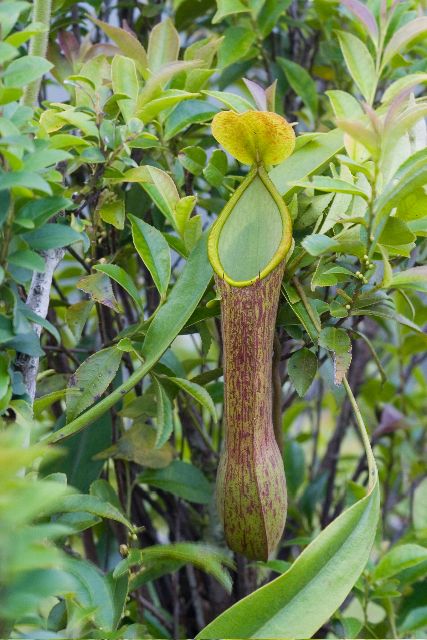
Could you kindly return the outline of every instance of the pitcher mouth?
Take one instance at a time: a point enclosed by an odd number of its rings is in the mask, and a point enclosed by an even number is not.
[[[270,179],[266,171],[262,165],[253,165],[246,178],[231,197],[211,229],[208,241],[208,251],[209,259],[215,272],[222,280],[235,287],[248,287],[258,280],[265,278],[286,256],[291,247],[292,239],[292,232],[290,215],[286,205]],[[243,279],[233,278],[227,271],[221,260],[219,248],[220,237],[226,223],[229,219],[238,203],[247,190],[258,177],[270,196],[279,214],[282,225],[280,240],[271,259],[255,274],[251,278]],[[265,224],[268,225],[268,211],[265,218]]]

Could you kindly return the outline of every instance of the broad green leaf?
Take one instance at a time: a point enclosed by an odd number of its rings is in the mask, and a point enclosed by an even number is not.
[[[389,287],[394,287],[399,289],[420,291],[427,293],[427,266],[423,265],[398,272],[393,275],[389,283]]]
[[[155,26],[150,33],[147,52],[148,64],[150,71],[154,74],[164,65],[171,62],[175,62],[178,58],[180,45],[179,36],[171,20],[167,18]]]
[[[9,255],[7,259],[9,263],[14,265],[20,267],[43,273],[45,272],[45,262],[43,258],[37,253],[33,251],[27,249],[23,249],[15,252]]]
[[[115,94],[123,94],[129,97],[129,99],[118,100],[118,105],[126,123],[134,114],[139,90],[139,86],[135,61],[130,58],[123,56],[116,55],[113,59],[111,67],[112,87]]]
[[[80,279],[76,284],[77,288],[82,290],[90,295],[92,299],[116,311],[120,311],[120,307],[114,295],[110,279],[104,274],[98,273],[94,273]]]
[[[342,52],[348,69],[354,81],[365,99],[371,104],[374,98],[377,81],[374,62],[365,44],[357,37],[349,33],[342,31],[337,31]]]
[[[373,580],[384,580],[394,576],[404,570],[427,560],[427,549],[417,544],[403,544],[395,546],[384,555],[380,560],[378,564],[375,568],[372,575]]]
[[[119,47],[124,54],[135,61],[141,74],[145,77],[147,69],[147,55],[145,50],[136,37],[124,29],[110,25],[107,23],[92,17],[91,18]]]
[[[200,124],[209,122],[218,111],[218,109],[206,101],[198,100],[187,100],[177,105],[168,116],[165,123],[165,133],[164,138],[166,142],[182,131],[193,124]]]
[[[354,504],[337,518],[317,536],[284,574],[241,600],[210,623],[196,636],[197,640],[224,638],[311,638],[340,606],[361,574],[368,560],[375,537],[379,513],[379,492],[377,471],[365,426],[348,383],[345,379],[344,384],[360,430],[368,460],[370,481],[367,495]]]
[[[427,16],[423,16],[415,19],[402,27],[395,33],[385,48],[382,61],[382,68],[391,61],[393,57],[413,41],[424,36],[427,32]]]
[[[44,58],[38,56],[26,55],[10,63],[3,73],[3,79],[6,87],[23,87],[43,76],[46,73],[54,66]]]
[[[125,196],[123,192],[117,192],[108,190],[104,190],[101,194],[97,205],[96,212],[104,222],[106,222],[112,225],[116,228],[120,230],[124,229],[125,211]]]
[[[165,303],[158,311],[153,321],[149,327],[143,347],[143,355],[147,362],[155,363],[161,356],[174,339],[190,317],[204,293],[212,277],[212,270],[207,255],[207,236],[204,234],[190,256],[186,266],[178,279]]]
[[[191,220],[190,217],[196,204],[196,196],[185,196],[179,200],[175,208],[175,214],[176,226],[178,231],[183,238],[184,238],[186,229]],[[199,218],[201,216],[195,216]]]
[[[156,391],[156,400],[157,406],[156,423],[157,431],[155,447],[159,449],[168,441],[173,431],[173,409],[172,404],[165,390],[157,378],[158,377],[153,376],[153,381]]]
[[[65,496],[56,502],[55,507],[56,511],[69,512],[86,512],[107,519],[114,520],[121,523],[129,529],[133,531],[133,526],[125,516],[113,505],[95,496],[86,494],[75,494]]]
[[[47,223],[38,229],[26,233],[22,236],[34,250],[44,250],[64,247],[80,241],[84,241],[84,235],[65,225],[53,223]]]
[[[217,0],[217,10],[212,20],[212,23],[215,24],[223,20],[226,16],[240,13],[244,12],[248,12],[250,10],[247,4],[246,4],[241,0]]]
[[[414,190],[427,184],[427,149],[422,149],[411,156],[401,164],[393,176],[391,181],[386,185],[376,203],[376,213],[378,226],[383,217],[389,213],[393,208],[399,205],[399,202],[411,194]]]
[[[49,443],[56,442],[76,433],[102,415],[138,383],[151,369],[161,357],[191,316],[199,303],[212,277],[212,268],[208,259],[207,250],[207,234],[204,234],[191,254],[183,271],[180,275],[167,300],[159,309],[149,327],[143,347],[144,364],[140,367],[121,385],[96,405],[48,438]]]
[[[119,284],[130,295],[137,307],[141,310],[143,309],[143,304],[141,298],[141,296],[132,279],[122,267],[112,264],[100,264],[93,266],[94,270],[105,274]]]
[[[262,9],[258,15],[257,22],[260,30],[264,38],[267,37],[279,21],[280,17],[291,4],[292,0],[265,0]]]
[[[49,220],[54,215],[63,209],[65,209],[72,205],[72,200],[61,196],[53,196],[51,197],[44,197],[28,201],[24,206],[20,208],[16,217],[15,220],[19,222],[20,218],[26,219],[27,218],[32,220],[36,226],[40,226]]]
[[[191,173],[194,175],[199,175],[201,174],[206,163],[206,158],[207,158],[205,150],[200,147],[196,146],[190,146],[182,149],[179,154],[178,159],[183,166]]]
[[[304,450],[301,444],[296,440],[290,440],[286,439],[283,455],[287,488],[292,496],[295,496],[299,488],[302,484],[304,480],[305,470],[305,463]]]
[[[303,146],[295,150],[290,157],[285,160],[279,165],[270,171],[269,175],[281,195],[286,195],[295,190],[294,182],[301,180],[305,180],[309,175],[321,171],[343,147],[343,135],[339,128],[324,134],[317,134],[315,138],[311,139]]]
[[[427,606],[422,606],[420,607],[416,607],[410,610],[407,614],[399,627],[399,631],[402,633],[408,632],[411,633],[421,630],[421,631],[427,627]]]
[[[333,352],[334,368],[334,383],[340,385],[351,363],[351,342],[347,332],[343,329],[332,327],[324,327],[320,333],[319,338],[319,345],[331,352]]]
[[[171,263],[169,246],[160,231],[142,220],[130,214],[128,216],[131,222],[133,242],[136,249],[139,255],[149,271],[158,290],[162,298],[166,298],[171,271]]]
[[[75,599],[81,606],[93,611],[92,615],[96,625],[108,632],[114,630],[114,604],[113,595],[105,575],[94,565],[79,559],[67,557],[65,561],[65,567],[68,573],[73,578]]]
[[[313,381],[317,371],[317,359],[315,354],[306,347],[295,352],[288,361],[288,373],[291,381],[300,397],[303,397],[310,387]]]
[[[318,108],[318,97],[315,83],[306,70],[300,65],[290,60],[282,58],[278,58],[278,62],[283,69],[285,73],[287,80],[297,96],[301,98],[312,114],[313,119],[316,119]]]
[[[256,34],[252,29],[241,26],[234,26],[227,28],[224,32],[224,39],[220,47],[218,57],[218,63],[219,67],[224,68],[238,61],[248,54],[256,38]]]
[[[186,500],[199,504],[209,504],[212,497],[212,487],[202,472],[196,467],[191,464],[178,460],[174,460],[169,466],[162,469],[152,470],[146,470],[138,476],[138,481],[142,484],[147,484],[171,493]]]
[[[375,46],[377,46],[378,36],[378,27],[374,16],[368,7],[359,0],[342,0],[342,4],[354,15],[358,23],[363,25],[370,36]]]
[[[416,531],[421,533],[427,530],[427,478],[424,478],[416,488],[414,493],[413,512],[413,526]]]
[[[133,424],[115,444],[96,455],[94,459],[101,460],[109,458],[114,458],[131,461],[150,469],[158,469],[166,467],[170,464],[173,458],[174,451],[170,443],[166,442],[161,448],[156,447],[157,431],[151,426],[138,421]]]
[[[232,110],[239,112],[244,112],[249,110],[253,110],[254,105],[245,98],[239,95],[230,92],[210,90],[205,90],[201,92],[219,101]]]
[[[221,565],[233,567],[233,563],[225,553],[207,544],[180,542],[171,544],[155,545],[145,548],[142,552],[142,560],[143,564],[154,565],[165,560],[176,560],[183,564],[191,563],[201,570],[215,577],[229,593],[232,585],[229,574]]]
[[[141,182],[141,185],[172,226],[175,226],[174,211],[176,204],[179,200],[179,195],[175,184],[170,176],[164,171],[155,167],[146,165],[128,171],[125,175],[125,181],[132,180],[132,181]]]
[[[224,182],[224,178],[227,171],[228,163],[226,153],[219,149],[213,150],[213,152],[207,164],[203,170],[203,175],[210,184],[216,187],[221,187]]]
[[[399,94],[407,89],[414,87],[419,84],[423,84],[427,83],[427,73],[415,73],[413,74],[405,75],[392,83],[386,90],[383,95],[381,101],[383,104],[387,104],[394,100]]]
[[[347,92],[340,90],[329,90],[325,92],[329,99],[335,115],[338,118],[358,118],[363,115],[363,110],[360,104],[356,98]]]
[[[97,352],[88,358],[82,363],[71,377],[67,388],[72,390],[79,389],[81,393],[77,396],[75,393],[67,394],[67,416],[68,422],[70,422],[98,399],[115,377],[121,361],[122,354],[116,347],[111,347]]]
[[[44,193],[51,194],[52,191],[49,183],[36,173],[28,171],[16,171],[10,172],[0,171],[0,191],[7,190],[18,187],[22,187]]]
[[[172,377],[167,378],[191,396],[201,405],[206,408],[214,420],[218,420],[214,403],[208,391],[198,384],[182,378]]]
[[[169,89],[162,92],[160,96],[147,102],[137,111],[136,115],[146,124],[150,122],[158,116],[163,111],[165,111],[171,107],[182,101],[196,98],[198,94],[192,92],[175,89]]]
[[[363,197],[364,199],[368,199],[368,194],[361,188],[353,184],[341,179],[337,179],[326,176],[315,176],[312,181],[302,182],[304,181],[294,182],[295,186],[302,188],[312,188],[319,191],[357,195]]]

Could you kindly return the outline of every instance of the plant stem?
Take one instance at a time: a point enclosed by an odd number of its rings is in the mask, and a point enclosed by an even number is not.
[[[365,424],[356,400],[346,377],[344,377],[343,382],[346,392],[353,410],[356,421],[358,425],[361,437],[363,442],[367,457],[369,477],[368,487],[369,491],[375,484],[377,477],[377,470],[370,442],[369,436],[368,436]]]
[[[49,35],[52,0],[34,0],[32,16],[32,20],[43,24],[46,29],[35,34],[31,40],[29,50],[29,55],[42,57],[46,57]],[[26,86],[21,101],[21,105],[33,107],[37,100],[41,83],[41,77]]]

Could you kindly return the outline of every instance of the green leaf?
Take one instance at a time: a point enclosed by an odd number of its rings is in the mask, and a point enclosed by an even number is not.
[[[218,109],[205,101],[199,100],[187,100],[177,105],[173,110],[166,120],[165,125],[165,132],[164,139],[166,142],[188,127],[193,124],[199,124],[209,122],[218,111]]]
[[[227,28],[224,33],[224,40],[221,45],[218,56],[218,63],[221,68],[224,68],[240,60],[246,56],[250,50],[255,40],[256,36],[255,32],[251,29],[243,27],[238,26]]]
[[[40,226],[46,222],[54,215],[63,209],[67,208],[73,204],[71,200],[62,196],[53,196],[51,197],[40,198],[28,201],[24,206],[20,208],[15,220],[17,223],[21,219],[29,219],[33,221],[36,226]]]
[[[104,500],[92,495],[82,494],[66,495],[55,503],[55,510],[65,512],[86,512],[106,519],[110,519],[119,522],[131,530],[135,529],[129,521],[117,508]]]
[[[221,21],[227,16],[250,11],[249,7],[241,0],[217,0],[217,10],[212,20],[212,23],[215,24]]]
[[[141,182],[141,185],[172,226],[175,226],[174,211],[176,204],[179,200],[179,195],[175,184],[170,176],[164,171],[155,167],[146,165],[127,171],[124,177],[124,181],[130,181]]]
[[[414,632],[420,629],[422,630],[426,628],[427,624],[427,606],[423,606],[419,607],[416,607],[408,612],[403,621],[399,627],[399,632]]]
[[[153,382],[156,389],[157,409],[156,421],[157,433],[155,447],[159,449],[168,441],[173,431],[173,421],[172,404],[165,390],[157,378],[158,377],[153,376]]]
[[[195,248],[192,252],[184,269],[173,288],[166,302],[160,307],[150,325],[144,342],[142,354],[145,358],[145,363],[130,376],[130,378],[95,406],[52,435],[46,440],[50,443],[57,442],[76,433],[102,415],[138,383],[151,369],[161,357],[191,316],[199,303],[212,277],[212,268],[209,262],[207,252],[207,234],[204,234]]]
[[[191,396],[208,411],[214,420],[217,421],[217,416],[214,403],[208,391],[198,384],[182,378],[172,377],[167,378]]]
[[[288,439],[285,444],[283,456],[284,462],[286,481],[287,487],[291,495],[295,496],[299,488],[302,484],[304,480],[305,470],[305,463],[304,450],[297,440],[288,441]]]
[[[334,378],[335,384],[341,384],[342,381],[351,363],[351,342],[347,332],[343,329],[332,327],[324,327],[320,333],[319,338],[319,345],[328,350],[333,352],[334,364]]]
[[[124,229],[125,209],[125,197],[123,192],[117,192],[106,190],[101,194],[96,210],[96,212],[104,222],[106,222],[112,225],[116,228],[120,230]]]
[[[114,630],[114,602],[112,593],[107,580],[103,573],[94,565],[88,562],[74,558],[66,557],[65,562],[65,566],[67,573],[73,577],[73,584],[74,597],[81,606],[91,611],[95,624],[107,632]]]
[[[414,493],[413,512],[413,525],[415,530],[420,533],[427,530],[427,478],[424,478],[421,482],[416,488]]]
[[[317,134],[314,138],[310,138],[303,146],[297,148],[296,151],[283,162],[272,170],[269,175],[280,194],[284,196],[289,194],[295,190],[295,182],[306,179],[310,175],[317,172],[320,172],[343,147],[343,135],[339,128],[324,134]]]
[[[203,171],[203,175],[210,184],[218,188],[224,183],[224,179],[228,166],[227,155],[221,150],[215,149],[212,154],[207,165]]]
[[[318,536],[301,554],[286,573],[241,600],[218,617],[198,634],[197,640],[224,638],[309,638],[324,624],[343,602],[366,565],[374,539],[379,512],[379,491],[377,481],[369,494],[346,511],[321,532]]]
[[[174,286],[166,302],[158,311],[153,321],[149,327],[143,347],[143,355],[148,362],[156,362],[174,339],[190,317],[203,295],[212,276],[212,268],[208,259],[206,245],[207,237],[205,233],[190,256],[186,266]]]
[[[31,247],[37,250],[44,250],[64,247],[83,240],[83,235],[70,227],[65,225],[53,223],[47,223],[38,229],[26,233],[22,236]]]
[[[115,281],[124,288],[141,311],[143,308],[141,297],[133,281],[126,271],[118,265],[108,264],[98,265],[93,266],[95,270],[105,274]]]
[[[17,266],[35,271],[43,273],[45,272],[45,262],[43,258],[38,254],[33,251],[29,250],[21,250],[15,252],[8,256],[7,260],[10,263]]]
[[[410,157],[400,165],[390,181],[385,187],[375,204],[376,214],[376,239],[379,236],[385,223],[385,218],[387,214],[414,191],[419,188],[427,184],[427,149],[422,149]]]
[[[237,94],[231,93],[232,92],[209,90],[205,90],[201,92],[219,101],[224,104],[230,109],[240,113],[248,110],[252,110],[254,106],[250,101]]]
[[[38,56],[26,55],[10,63],[3,74],[4,83],[6,87],[23,87],[27,85],[41,77],[53,67],[53,64],[48,61],[44,58]]]
[[[312,181],[302,182],[303,181],[297,182],[294,185],[303,188],[313,188],[318,191],[348,194],[357,195],[362,197],[367,200],[369,196],[364,190],[351,183],[344,180],[332,178],[327,176],[314,176]]]
[[[290,85],[297,96],[300,97],[311,112],[313,118],[316,118],[318,107],[318,97],[315,83],[306,70],[301,65],[286,59],[278,57],[278,62],[283,69]]]
[[[147,484],[171,493],[190,502],[201,504],[209,504],[212,497],[212,487],[202,472],[196,467],[191,464],[179,460],[175,460],[169,466],[162,469],[150,470],[146,470],[138,476],[138,481],[142,484]]]
[[[288,365],[288,371],[291,381],[300,397],[303,397],[311,385],[317,372],[317,359],[315,354],[307,348],[303,348],[294,353],[289,360]]]
[[[311,638],[340,606],[361,574],[368,560],[374,542],[380,510],[378,474],[369,439],[360,411],[346,379],[344,385],[358,425],[368,461],[369,481],[367,494],[343,513],[318,535],[283,575],[243,599],[219,616],[198,634],[197,640],[220,638]]]
[[[134,216],[129,214],[128,216],[131,222],[133,242],[136,250],[149,271],[160,294],[163,299],[166,297],[171,273],[171,263],[169,247],[161,232],[154,227]]]
[[[67,388],[72,390],[79,389],[81,393],[77,396],[75,393],[67,394],[67,418],[69,422],[79,415],[85,409],[95,402],[99,397],[107,388],[114,378],[121,362],[122,354],[116,347],[111,347],[97,352],[88,358],[82,363],[71,377]]]
[[[418,39],[424,36],[427,32],[427,16],[423,16],[411,21],[399,29],[393,36],[385,48],[382,61],[382,67],[386,66],[392,59],[392,58],[408,45]]]
[[[179,561],[182,565],[190,563],[199,569],[215,577],[218,581],[230,593],[232,584],[228,572],[223,569],[222,565],[233,566],[233,564],[225,553],[206,544],[182,542],[180,543],[153,545],[142,550],[142,561],[144,565],[155,565],[166,560],[170,560]]]
[[[0,171],[0,191],[7,190],[18,187],[22,187],[45,193],[50,194],[52,190],[48,182],[36,173],[25,171],[18,171],[8,172]]]
[[[384,580],[394,576],[404,570],[427,560],[427,549],[417,544],[402,544],[394,547],[381,558],[372,575],[372,580]]]
[[[76,284],[77,288],[82,290],[89,294],[93,300],[119,312],[120,308],[114,295],[112,288],[110,279],[104,274],[98,273],[94,273],[80,279]]]
[[[174,62],[178,59],[180,44],[179,35],[170,19],[165,19],[154,27],[151,32],[149,38],[147,53],[149,70],[154,74],[164,65],[170,62]]]
[[[206,152],[200,147],[196,146],[192,147],[186,147],[181,150],[178,156],[179,161],[188,171],[194,175],[200,175],[206,163]]]
[[[136,115],[146,124],[150,122],[158,116],[163,111],[165,111],[171,107],[175,106],[179,102],[197,97],[198,94],[186,91],[175,89],[167,89],[169,90],[164,90],[160,96],[147,102],[137,110]]]
[[[371,104],[374,98],[377,82],[375,67],[374,62],[365,44],[358,38],[350,33],[342,31],[337,32],[341,48],[347,67],[354,81],[365,99]]]
[[[136,37],[126,30],[118,27],[112,26],[107,23],[92,17],[91,18],[119,47],[124,54],[135,61],[141,74],[145,77],[147,69],[147,55],[145,50]]]
[[[415,267],[397,273],[393,275],[389,284],[390,287],[394,287],[399,289],[421,291],[427,293],[427,265]]]
[[[98,460],[104,460],[110,457],[134,462],[150,469],[158,469],[166,467],[171,463],[174,453],[171,443],[167,442],[160,448],[156,448],[155,444],[157,437],[157,433],[154,428],[141,422],[135,422],[115,444],[94,456]]]

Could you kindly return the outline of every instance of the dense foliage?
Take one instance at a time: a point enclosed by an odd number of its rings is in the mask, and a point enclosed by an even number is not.
[[[427,247],[427,102],[422,90],[427,81],[427,20],[425,0],[178,0],[162,2],[2,0],[0,14],[0,637],[41,638],[126,638],[245,637],[415,638],[427,633],[427,380]],[[248,171],[222,150],[211,135],[210,122],[219,110],[274,110],[296,124],[297,150],[269,173],[293,218],[294,248],[287,260],[277,321],[273,365],[273,423],[283,455],[289,495],[288,518],[277,556],[265,562],[251,562],[227,550],[212,493],[223,436],[223,380],[219,301],[206,251],[206,231]],[[377,493],[382,495],[378,528]]]

